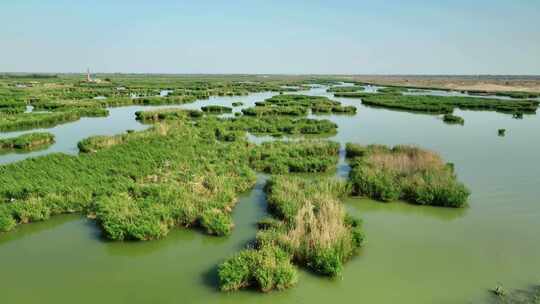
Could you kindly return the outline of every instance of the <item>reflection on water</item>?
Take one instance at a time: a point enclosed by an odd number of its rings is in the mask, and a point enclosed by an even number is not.
[[[540,119],[536,115],[517,120],[506,114],[490,112],[455,111],[467,121],[464,126],[457,128],[443,124],[437,116],[364,107],[358,99],[334,98],[346,105],[354,105],[359,109],[356,116],[313,116],[330,119],[339,125],[338,133],[329,138],[342,144],[337,176],[345,178],[349,169],[345,162],[343,147],[346,142],[390,144],[415,144],[439,152],[448,161],[454,163],[458,176],[472,191],[469,208],[451,209],[421,206],[398,202],[382,203],[360,198],[350,198],[345,201],[348,210],[363,219],[368,242],[359,255],[348,263],[341,278],[333,280],[312,275],[302,270],[297,288],[282,292],[263,295],[250,291],[228,294],[218,293],[216,286],[216,265],[231,254],[242,248],[256,236],[256,221],[267,213],[263,188],[265,177],[260,176],[256,187],[242,196],[234,214],[235,230],[229,238],[217,238],[189,229],[175,229],[163,240],[152,242],[104,242],[94,222],[77,215],[60,216],[45,222],[21,226],[15,232],[0,235],[1,286],[2,300],[8,303],[179,303],[335,303],[354,302],[379,303],[486,303],[490,298],[489,290],[501,281],[508,290],[540,283],[540,202],[540,168],[538,164]],[[6,162],[50,152],[77,153],[76,143],[87,136],[99,134],[117,134],[129,129],[139,130],[147,128],[134,120],[134,111],[156,107],[113,108],[108,118],[90,118],[48,129],[57,135],[57,143],[47,150],[25,155],[12,154],[0,156],[0,162]],[[244,103],[237,111],[273,95],[273,93],[259,93],[238,97],[215,97],[179,107],[194,108],[209,104],[230,106],[236,100]],[[310,89],[309,95],[331,96],[324,86]],[[508,135],[503,138],[496,136],[499,128],[507,129]],[[11,132],[0,137],[14,136],[23,132]],[[263,136],[259,141],[273,139]]]

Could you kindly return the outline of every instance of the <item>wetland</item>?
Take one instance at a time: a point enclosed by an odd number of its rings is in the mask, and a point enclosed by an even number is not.
[[[7,302],[57,303],[60,296],[67,302],[120,302],[201,303],[285,302],[320,303],[360,300],[375,303],[496,303],[500,298],[489,290],[500,284],[512,294],[540,283],[540,242],[539,165],[540,141],[534,140],[540,127],[535,94],[472,96],[453,96],[452,92],[370,86],[337,78],[272,77],[262,80],[249,76],[206,77],[186,76],[107,76],[111,80],[100,84],[85,83],[73,75],[56,78],[0,78],[0,140],[7,149],[0,156],[0,248],[2,298]],[[458,127],[444,124],[441,120],[462,124]],[[508,136],[497,136],[497,130],[504,129]],[[33,106],[32,112],[23,113],[27,106]]]

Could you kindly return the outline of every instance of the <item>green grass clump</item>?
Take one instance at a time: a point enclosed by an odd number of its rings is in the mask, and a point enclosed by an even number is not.
[[[458,182],[452,166],[445,164],[441,158],[436,153],[409,146],[396,146],[392,148],[385,146],[375,145],[365,147],[365,151],[360,152],[361,146],[349,145],[348,153],[352,169],[349,174],[350,181],[354,195],[363,195],[380,201],[393,201],[401,199],[415,204],[451,207],[461,207],[465,205],[470,192],[462,183]]]
[[[198,110],[176,109],[160,109],[162,110],[144,111],[138,111],[135,113],[136,119],[141,121],[145,123],[152,123],[165,120],[182,120],[188,118],[198,118],[204,116],[203,112]]]
[[[272,219],[266,219],[259,226],[255,248],[244,250],[221,264],[218,271],[221,289],[227,291],[250,287],[255,287],[262,291],[281,290],[293,286],[297,280],[296,270],[290,263],[298,264],[320,274],[334,277],[340,274],[345,263],[357,253],[364,239],[360,221],[348,215],[338,198],[350,193],[347,184],[334,179],[318,177],[306,178],[287,176],[275,176],[267,183],[268,207],[272,215]],[[258,274],[263,273],[265,280],[266,284],[262,284]]]
[[[46,132],[36,132],[24,134],[13,138],[0,139],[0,151],[17,149],[18,150],[29,150],[39,148],[54,143],[54,135],[50,133]]]
[[[315,172],[326,172],[335,168],[338,160],[339,144],[334,142],[326,141],[297,141],[291,142],[275,141],[273,142],[266,142],[253,149],[250,159],[252,165],[256,170],[274,174],[282,174],[294,172],[314,173]]]
[[[358,144],[352,143],[346,143],[346,158],[351,158],[360,157],[364,156],[367,151],[367,148],[364,146]]]
[[[240,252],[219,265],[218,272],[221,291],[233,291],[250,287],[255,288],[263,292],[268,292],[272,290],[281,290],[289,288],[293,286],[297,283],[298,277],[297,271],[291,262],[291,258],[289,254],[279,247],[275,246],[265,246],[260,249],[247,249]]]
[[[301,134],[308,135],[317,135],[334,134],[337,130],[337,124],[325,119],[321,120],[302,118],[298,119],[286,117],[263,117],[257,118],[246,116],[235,118],[226,120],[227,127],[233,130],[243,130],[256,135],[277,135],[297,135]]]
[[[347,184],[330,178],[317,178],[313,179],[285,176],[276,176],[267,184],[268,202],[269,208],[274,216],[283,222],[283,226],[276,236],[268,238],[268,234],[277,231],[267,230],[261,234],[261,241],[278,243],[293,255],[293,261],[308,268],[317,273],[330,276],[335,276],[340,274],[346,261],[355,255],[363,242],[364,237],[360,226],[360,222],[347,214],[339,198],[348,194],[349,190]]]
[[[373,94],[368,96],[361,96],[363,104],[370,106],[381,107],[402,110],[417,112],[439,114],[451,114],[455,108],[466,110],[480,110],[495,111],[505,113],[527,113],[534,114],[539,105],[538,101],[530,100],[524,100],[520,101],[512,100],[490,99],[486,98],[470,97],[437,96],[419,95],[403,95],[381,94]]]
[[[149,136],[149,133],[143,132],[135,132],[132,130],[128,130],[127,134],[123,134],[111,136],[98,135],[89,137],[82,140],[78,143],[78,148],[81,153],[94,153],[100,150],[106,149],[116,145],[124,143],[128,140],[132,140],[136,138],[143,138]],[[166,126],[162,124],[157,124],[153,127],[156,132],[164,132],[160,129],[166,128]]]
[[[328,90],[327,88],[327,92],[361,92],[365,90],[365,87],[363,86],[353,85],[355,86],[338,86],[330,87]]]
[[[232,112],[232,108],[224,106],[216,105],[208,105],[210,106],[205,106],[201,107],[202,112],[218,114],[226,113],[230,113]]]
[[[540,97],[540,93],[534,92],[509,91],[495,92],[491,91],[479,90],[469,90],[464,92],[469,94],[472,95],[479,95],[483,96],[488,95],[492,95],[508,97],[518,99],[531,99],[538,98]]]
[[[8,107],[4,108],[0,107],[0,115],[7,114],[7,115],[12,114],[20,114],[25,112],[26,110],[26,106],[21,106],[17,107]]]
[[[356,107],[352,106],[342,106],[340,102],[334,101],[322,96],[314,96],[291,94],[283,94],[281,95],[277,95],[265,100],[264,102],[256,102],[256,106],[241,110],[245,115],[262,117],[260,116],[276,116],[280,115],[287,116],[303,116],[307,115],[309,110],[311,110],[313,114],[323,114],[327,113],[342,114],[352,114],[356,113]]]
[[[452,124],[458,124],[463,125],[465,121],[464,120],[462,117],[456,115],[450,114],[446,114],[443,116],[443,120],[445,123]]]
[[[339,105],[337,106],[313,106],[311,109],[313,114],[355,114],[357,110],[357,108],[353,106],[343,106]]]
[[[9,115],[0,115],[0,131],[9,131],[29,129],[44,127],[51,127],[62,123],[79,120],[81,116],[76,112],[56,112],[54,113],[28,113]]]
[[[180,121],[169,124],[158,124],[146,131],[124,134],[122,140],[112,139],[113,145],[100,146],[95,153],[78,155],[51,154],[6,165],[0,167],[0,230],[14,229],[14,223],[19,224],[42,220],[57,214],[83,211],[96,220],[108,238],[116,240],[132,239],[139,240],[149,240],[163,237],[172,227],[183,226],[187,227],[200,226],[211,234],[221,235],[230,233],[232,226],[230,215],[238,193],[251,187],[255,181],[255,174],[249,166],[250,145],[242,139],[232,142],[219,141],[215,136],[215,130],[209,127],[195,127],[188,121]]]
[[[245,105],[241,102],[233,102],[232,105],[234,107],[239,107]]]
[[[503,137],[506,135],[506,129],[498,129],[498,136]]]
[[[369,97],[374,95],[377,93],[373,93],[355,92],[337,92],[333,94],[336,97],[355,98],[360,98]]]
[[[242,109],[242,113],[245,115],[250,116],[262,117],[267,116],[305,116],[308,114],[308,110],[304,107],[298,106],[258,106]]]
[[[385,88],[381,88],[377,89],[377,93],[386,94],[400,94],[406,91],[407,91],[407,89],[402,87],[383,87]]]

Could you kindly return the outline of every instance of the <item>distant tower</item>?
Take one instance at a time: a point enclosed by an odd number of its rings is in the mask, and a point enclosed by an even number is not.
[[[92,78],[91,77],[89,67],[87,70],[87,82],[92,82]]]

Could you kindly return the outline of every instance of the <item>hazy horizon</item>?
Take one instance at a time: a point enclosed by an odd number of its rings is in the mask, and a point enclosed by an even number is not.
[[[439,75],[444,76],[465,75],[469,76],[484,75],[535,76],[540,74],[540,2],[531,0],[505,1],[432,1],[409,0],[405,6],[401,1],[391,0],[374,3],[348,0],[334,1],[246,1],[202,3],[198,1],[161,1],[151,4],[144,1],[94,1],[89,4],[61,0],[41,1],[32,0],[0,4],[0,16],[6,25],[0,32],[1,50],[0,73],[84,73],[88,67],[94,73],[179,74],[370,75]]]

